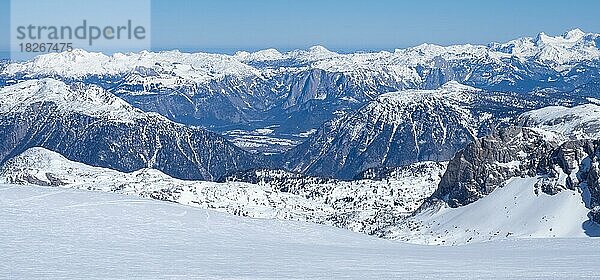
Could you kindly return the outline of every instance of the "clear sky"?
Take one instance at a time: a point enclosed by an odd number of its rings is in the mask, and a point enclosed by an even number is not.
[[[375,1],[339,0],[152,0],[152,45],[154,50],[168,49],[195,50],[218,52],[230,52],[241,49],[252,50],[274,47],[283,50],[320,45],[339,51],[392,49],[417,45],[425,42],[446,45],[460,43],[484,44],[493,41],[504,41],[525,35],[534,36],[541,31],[551,34],[560,34],[577,26],[587,32],[600,32],[600,0],[573,0],[569,1],[547,0],[386,0]],[[9,0],[0,0],[0,50],[6,50],[5,42],[8,38],[9,24],[7,18]]]

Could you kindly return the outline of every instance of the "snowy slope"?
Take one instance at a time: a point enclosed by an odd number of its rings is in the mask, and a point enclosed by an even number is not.
[[[43,103],[52,103],[56,105],[58,111],[62,114],[72,114],[76,113],[92,117],[101,118],[111,121],[120,122],[132,122],[137,119],[141,119],[146,118],[150,115],[167,122],[167,119],[157,114],[145,113],[140,110],[133,107],[123,100],[106,91],[99,87],[93,86],[74,85],[70,86],[60,81],[47,78],[39,80],[30,80],[11,86],[0,88],[0,114],[6,114],[25,113],[30,112],[32,105]]]
[[[535,185],[542,179],[538,178],[513,178],[508,181],[504,187],[496,189],[494,192],[471,204],[457,208],[442,207],[442,209],[428,209],[412,217],[399,228],[390,229],[389,237],[414,243],[425,244],[437,244],[450,245],[510,238],[567,238],[594,236],[600,238],[600,225],[592,223],[587,216],[589,210],[586,206],[580,192],[575,190],[566,190],[552,196],[541,192],[536,192]]]
[[[347,182],[334,180],[323,180],[290,174],[282,171],[256,171],[259,177],[279,176],[280,182],[257,182],[253,184],[232,180],[222,183],[176,180],[154,169],[145,169],[129,173],[124,173],[108,169],[88,166],[80,163],[70,161],[58,154],[42,148],[32,148],[5,163],[0,169],[0,182],[49,186],[121,193],[170,201],[202,208],[209,208],[233,214],[258,218],[280,219],[306,221],[331,225],[371,234],[383,227],[394,223],[419,207],[422,202],[433,193],[445,168],[445,164],[429,163],[419,163],[407,170],[398,170],[384,180],[360,180]]]
[[[306,223],[250,219],[231,216],[212,211],[111,194],[25,186],[0,185],[0,267],[0,278],[13,279],[240,279],[507,279],[551,279],[600,278],[597,266],[599,240],[586,239],[560,239],[516,240],[452,247],[433,247],[409,245],[375,238],[338,229]]]
[[[600,138],[600,106],[593,104],[586,104],[578,106],[572,107],[551,106],[528,112],[519,117],[518,121],[521,125],[540,128],[546,130],[556,132],[571,138],[580,139],[584,139],[589,138],[596,139]]]

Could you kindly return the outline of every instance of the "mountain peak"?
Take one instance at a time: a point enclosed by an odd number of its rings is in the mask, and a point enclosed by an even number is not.
[[[102,117],[123,122],[128,122],[146,115],[140,110],[133,107],[125,101],[95,85],[87,85],[76,83],[72,85],[68,85],[61,81],[49,78],[37,80],[30,80],[0,89],[0,95],[2,98],[0,101],[0,112],[14,112],[30,110],[31,105],[39,102],[43,103],[50,102],[56,104],[58,110],[62,112],[74,112],[90,116]]]
[[[314,45],[316,46],[312,46],[308,49],[310,52],[317,53],[330,53],[332,52],[323,46],[319,45]]]
[[[578,40],[585,36],[587,33],[578,28],[576,28],[574,29],[569,31],[564,34],[563,35],[564,38],[570,40]]]
[[[440,87],[440,89],[447,91],[479,91],[479,89],[469,86],[462,84],[454,80],[452,80],[447,82]]]
[[[239,51],[233,56],[241,61],[261,61],[278,60],[286,58],[281,52],[274,48],[270,48],[268,49],[260,50],[252,53],[245,51]]]
[[[552,37],[548,35],[544,32],[539,32],[535,39],[535,43],[538,44],[542,44],[548,42]]]
[[[564,44],[575,43],[583,39],[588,33],[585,32],[578,28],[574,29],[566,32],[561,35],[557,36],[550,36],[543,32],[539,33],[534,42],[538,45],[555,45]]]

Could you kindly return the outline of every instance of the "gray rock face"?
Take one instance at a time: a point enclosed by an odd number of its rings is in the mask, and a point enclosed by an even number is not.
[[[600,225],[600,141],[594,141],[593,147],[594,149],[590,156],[583,162],[582,167],[580,174],[582,181],[586,183],[587,189],[589,193],[589,201],[585,201],[587,205],[591,210],[589,214],[590,219]]]
[[[600,207],[600,174],[599,159],[600,155],[598,150],[595,155],[589,160],[589,169],[587,173],[587,186],[590,193],[590,197],[589,206],[593,208]]]
[[[470,144],[463,150],[457,153],[449,163],[448,168],[442,179],[438,189],[432,197],[446,201],[453,208],[471,203],[490,193],[511,177],[528,176],[534,176],[539,172],[544,172],[548,166],[548,156],[558,144],[547,140],[543,135],[527,128],[509,127],[491,135],[476,140]]]
[[[456,154],[450,162],[446,173],[443,177],[439,187],[433,197],[445,201],[453,208],[471,203],[490,193],[512,177],[531,176],[541,176],[536,187],[539,191],[552,195],[563,189],[574,189],[585,180],[598,181],[593,178],[593,165],[591,169],[582,165],[585,160],[591,160],[595,158],[596,142],[589,140],[573,140],[562,142],[558,135],[549,134],[536,129],[517,127],[508,127],[488,136],[478,139]],[[565,174],[563,180],[559,180],[560,174]]]

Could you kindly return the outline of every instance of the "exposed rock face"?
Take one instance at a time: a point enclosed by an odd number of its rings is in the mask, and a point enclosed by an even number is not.
[[[583,163],[596,158],[597,143],[591,140],[573,140],[562,142],[558,136],[532,128],[510,127],[477,140],[470,144],[450,161],[447,171],[444,175],[438,189],[433,197],[445,201],[453,208],[471,203],[488,194],[512,177],[533,176],[540,176],[536,189],[548,194],[556,194],[562,189],[574,189],[585,180],[596,182],[593,165],[589,172]]]
[[[511,127],[474,141],[463,150],[457,153],[450,162],[447,170],[443,177],[439,187],[433,197],[443,200],[453,207],[469,204],[490,193],[511,177],[517,177],[523,175],[535,176],[540,171],[548,166],[548,160],[547,156],[557,144],[545,139],[544,135],[530,129]]]
[[[599,152],[595,152],[597,153],[589,160],[589,170],[587,173],[587,186],[590,193],[590,199],[589,203],[592,208],[600,206],[600,168],[599,166],[600,156]]]
[[[600,150],[598,147],[600,143],[596,142],[596,150],[594,155],[588,160],[584,164],[588,166],[590,170],[583,170],[587,173],[583,173],[583,175],[587,175],[587,189],[589,192],[589,201],[587,206],[592,209],[589,214],[590,219],[600,225]]]

